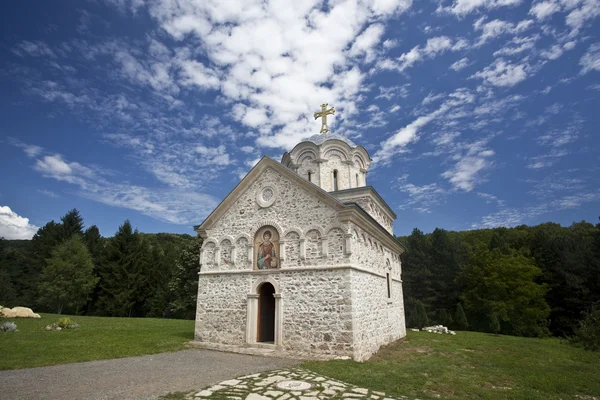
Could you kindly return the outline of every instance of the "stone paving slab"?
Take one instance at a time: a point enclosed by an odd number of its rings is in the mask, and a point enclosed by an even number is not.
[[[337,399],[345,400],[360,399],[383,400],[408,400],[406,396],[396,397],[387,396],[385,393],[355,386],[347,383],[336,380],[299,368],[293,368],[252,374],[224,381],[217,384],[185,395],[185,400],[212,400],[216,399],[241,400],[314,400]]]

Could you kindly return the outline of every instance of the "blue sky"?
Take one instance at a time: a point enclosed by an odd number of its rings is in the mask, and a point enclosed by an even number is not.
[[[275,1],[67,0],[63,1],[3,2],[0,14],[0,165],[3,177],[0,189],[0,237],[29,239],[41,225],[78,207],[87,225],[97,224],[104,236],[111,236],[126,218],[144,232],[193,233],[192,225],[200,223],[264,154],[279,160],[284,152],[321,129],[312,115],[324,101],[337,108],[330,129],[366,147],[374,161],[367,179],[398,214],[394,232],[403,236],[416,227],[428,232],[436,227],[457,230],[555,221],[564,224],[585,219],[595,223],[600,212],[599,134],[600,114],[600,0],[499,0],[415,1],[405,0]]]

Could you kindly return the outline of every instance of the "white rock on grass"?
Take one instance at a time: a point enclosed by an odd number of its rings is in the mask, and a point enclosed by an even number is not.
[[[40,315],[33,312],[32,309],[25,307],[15,307],[13,308],[0,308],[0,314],[6,318],[41,318]]]

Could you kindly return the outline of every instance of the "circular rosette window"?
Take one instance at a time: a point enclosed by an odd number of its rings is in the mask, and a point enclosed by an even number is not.
[[[266,186],[258,191],[257,196],[257,201],[260,206],[261,207],[265,208],[273,205],[277,197],[277,192],[275,188],[271,186]]]

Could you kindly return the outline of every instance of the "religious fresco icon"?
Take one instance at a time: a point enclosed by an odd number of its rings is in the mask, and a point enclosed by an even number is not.
[[[274,269],[280,267],[279,256],[280,252],[279,243],[279,235],[277,230],[271,226],[265,226],[258,230],[255,237],[255,269]]]

